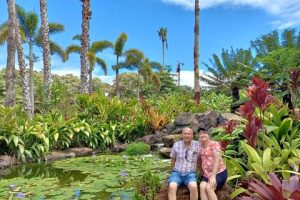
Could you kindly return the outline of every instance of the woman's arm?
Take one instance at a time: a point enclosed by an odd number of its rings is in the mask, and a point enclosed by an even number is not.
[[[220,152],[215,152],[214,155],[214,161],[213,168],[211,176],[217,177],[216,176],[217,174],[220,166],[221,156]]]

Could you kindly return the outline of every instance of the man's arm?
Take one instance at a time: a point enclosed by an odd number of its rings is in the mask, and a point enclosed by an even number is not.
[[[171,160],[171,172],[173,170],[175,166],[176,158],[172,157]]]

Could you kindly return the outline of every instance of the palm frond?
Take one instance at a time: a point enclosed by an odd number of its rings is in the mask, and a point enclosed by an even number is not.
[[[109,41],[105,40],[101,41],[97,41],[93,42],[91,47],[90,50],[91,51],[96,53],[101,52],[105,49],[108,48],[113,48],[113,44]]]
[[[74,35],[72,39],[75,40],[79,40],[80,42],[81,38],[81,34],[76,34],[75,37]]]
[[[65,52],[66,56],[66,59],[68,59],[70,53],[76,53],[80,54],[82,49],[81,46],[76,45],[72,45],[68,47],[67,48]]]
[[[133,49],[135,48],[131,49],[130,49],[125,52],[125,56],[126,56],[125,62],[126,62],[128,66],[133,66],[131,67],[135,68],[139,69],[140,68],[145,57],[144,56],[143,52],[137,49]]]
[[[8,35],[8,25],[6,21],[5,23],[1,24],[0,27],[0,46],[4,44],[6,42]]]
[[[60,33],[64,31],[65,29],[64,30],[64,25],[63,25],[59,23],[50,23],[48,24],[49,26],[49,35],[57,33]]]
[[[123,32],[123,33],[120,34],[117,39],[114,46],[114,54],[119,57],[122,56],[124,49],[125,44],[128,38],[127,34]]]
[[[96,61],[99,66],[100,66],[103,71],[106,76],[107,74],[107,66],[104,60],[98,57],[96,57]]]
[[[94,69],[94,68],[96,61],[96,56],[94,52],[88,51],[87,58],[88,56],[89,66],[90,67],[89,71],[93,71]]]
[[[64,63],[67,59],[66,53],[65,52],[61,46],[60,46],[56,43],[50,40],[49,42],[50,44],[50,49],[51,55],[54,55],[55,54],[61,58]]]
[[[297,44],[296,37],[296,29],[285,29],[282,34],[282,42],[281,42],[283,47],[292,48],[296,47],[296,42]]]

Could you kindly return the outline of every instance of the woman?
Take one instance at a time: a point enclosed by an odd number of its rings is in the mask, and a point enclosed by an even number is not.
[[[216,195],[215,190],[220,188],[225,184],[227,177],[227,172],[226,167],[223,161],[220,153],[221,151],[221,147],[219,143],[210,139],[209,135],[207,130],[203,128],[199,128],[198,131],[199,135],[200,147],[200,153],[199,155],[201,159],[201,164],[203,175],[200,185],[200,194],[201,200],[218,200]]]

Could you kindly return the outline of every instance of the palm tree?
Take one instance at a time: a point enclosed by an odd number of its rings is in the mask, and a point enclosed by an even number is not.
[[[125,62],[122,62],[117,65],[119,66],[114,66],[114,69],[119,68],[119,69],[124,68],[128,69],[129,70],[137,70],[137,97],[139,100],[140,96],[140,76],[143,72],[143,76],[145,79],[148,71],[148,76],[149,74],[149,66],[154,69],[162,70],[162,66],[159,63],[150,61],[145,57],[143,52],[137,49],[130,49],[125,52],[125,55],[126,57]],[[152,80],[156,80],[157,82],[157,78],[155,77],[154,76]]]
[[[260,62],[260,68],[259,68],[261,76],[267,81],[269,82],[272,89],[279,93],[283,94],[283,102],[288,104],[290,109],[294,108],[292,107],[291,93],[288,86],[289,82],[290,72],[300,66],[299,58],[300,50],[300,33],[297,34],[296,29],[286,29],[281,32],[281,37],[279,31],[274,31],[268,34],[262,36],[251,42],[252,47],[254,48],[257,53],[256,59]]]
[[[48,102],[50,99],[51,95],[50,91],[51,81],[51,62],[50,49],[49,32],[49,28],[47,16],[47,4],[46,0],[40,0],[40,12],[42,23],[42,29],[41,27],[42,33],[42,42],[43,54],[44,74],[44,94],[46,102]]]
[[[199,0],[195,0],[195,21],[194,34],[195,38],[194,39],[194,99],[197,105],[199,105],[200,101],[200,90],[199,71],[199,16],[200,12],[199,5]]]
[[[163,57],[162,61],[164,67],[165,65],[165,46],[168,50],[167,35],[167,27],[163,28],[165,27],[161,27],[159,31],[158,30],[158,34],[162,42],[162,51],[163,55],[162,59]]]
[[[124,47],[128,37],[126,33],[121,33],[117,39],[114,46],[114,53],[116,56],[116,65],[117,67],[119,63],[119,59],[124,53]],[[119,80],[119,69],[117,68],[115,69],[116,73],[116,79],[115,77],[116,85],[116,95],[119,99],[120,97]]]
[[[257,66],[257,64],[253,57],[252,58],[251,50],[237,49],[236,50],[232,49],[230,51],[222,49],[221,58],[215,54],[213,54],[213,59],[210,59],[210,65],[203,63],[207,67],[209,74],[208,72],[205,76],[201,76],[202,80],[206,82],[211,87],[219,91],[226,92],[230,91],[231,92],[233,103],[239,100],[239,90],[248,86],[252,75],[254,71]],[[233,106],[231,111],[234,112]]]
[[[33,112],[31,104],[30,93],[30,91],[27,77],[26,72],[26,66],[24,57],[24,53],[22,45],[23,41],[22,40],[19,22],[19,21],[16,15],[15,18],[15,34],[16,32],[15,39],[15,43],[18,55],[18,58],[19,68],[22,86],[23,100],[24,109],[29,117],[31,119],[33,116]],[[14,2],[10,2],[12,0],[8,0],[10,5],[11,4]]]
[[[91,47],[88,50],[87,57],[88,55],[88,61],[89,69],[88,67],[89,81],[89,94],[92,94],[93,90],[93,86],[92,79],[93,81],[92,74],[96,63],[101,67],[104,72],[105,76],[107,73],[107,67],[105,61],[100,58],[96,56],[96,54],[103,51],[104,49],[109,48],[113,48],[113,44],[110,42],[105,40],[103,41],[97,41],[93,42]],[[80,54],[82,51],[82,47],[78,45],[70,45],[66,50],[66,55],[67,59],[69,55],[71,53],[76,53]],[[75,40],[81,39],[81,37],[80,35],[76,35],[72,38]]]
[[[80,0],[82,3],[82,23],[81,28],[82,26],[81,49],[81,77],[80,92],[83,93],[88,93],[88,76],[87,78],[88,72],[88,65],[87,67],[88,59],[89,39],[89,21],[91,17],[91,13],[92,13],[90,9],[90,0]]]
[[[15,43],[14,45],[15,37],[15,18],[16,14],[15,7],[15,0],[9,0],[8,3],[8,7],[9,19],[8,23],[7,52],[7,57],[6,78],[6,95],[5,104],[8,108],[14,106],[15,102],[15,50]],[[0,28],[0,33],[1,31],[4,28]]]
[[[34,112],[34,93],[33,74],[34,62],[33,45],[40,47],[44,46],[43,45],[43,35],[42,27],[38,28],[38,16],[37,14],[33,12],[29,12],[27,13],[22,7],[18,6],[17,7],[17,12],[20,23],[21,28],[25,35],[26,40],[25,41],[29,46],[29,82],[31,101],[32,109]],[[52,41],[50,41],[50,50],[53,55],[55,53],[61,57],[64,62],[65,58],[64,52],[60,46]],[[64,31],[64,26],[60,24],[56,23],[50,23],[49,26],[49,32],[50,34],[57,33]]]

